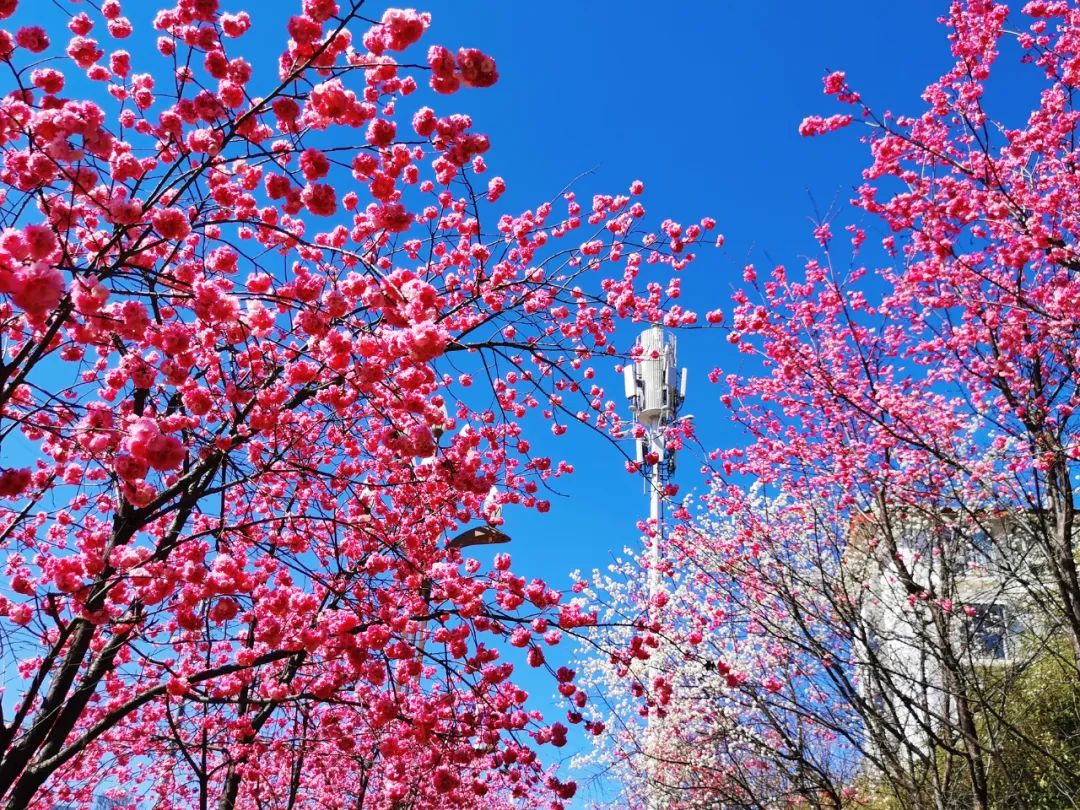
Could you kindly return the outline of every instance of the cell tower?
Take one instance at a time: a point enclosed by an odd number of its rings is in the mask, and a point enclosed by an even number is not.
[[[633,362],[624,367],[625,391],[634,420],[644,428],[646,434],[636,441],[636,458],[645,468],[647,489],[650,493],[650,517],[660,531],[661,511],[664,491],[675,470],[675,453],[666,448],[665,430],[678,419],[678,412],[685,398],[687,379],[687,369],[678,370],[675,337],[666,335],[662,327],[653,326],[641,333],[637,341]]]
[[[625,392],[635,421],[644,429],[644,435],[636,440],[636,455],[638,463],[644,465],[646,486],[650,500],[650,524],[654,533],[647,558],[649,566],[647,585],[650,612],[654,610],[654,598],[661,588],[661,567],[664,523],[663,506],[667,485],[675,471],[675,450],[667,448],[667,428],[680,418],[678,413],[686,395],[687,369],[678,369],[675,337],[666,335],[662,327],[653,326],[641,333],[637,341],[633,362],[624,367]],[[646,787],[646,810],[656,810],[663,805],[654,783],[659,777],[658,758],[651,756],[659,736],[658,721],[650,714],[647,720],[645,745],[649,782]],[[646,681],[651,685],[657,673],[657,662],[655,654],[646,665]]]

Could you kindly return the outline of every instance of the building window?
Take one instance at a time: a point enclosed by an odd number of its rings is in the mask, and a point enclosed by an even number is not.
[[[977,604],[971,606],[972,610],[965,622],[965,633],[969,653],[972,658],[1005,659],[1007,651],[1007,626],[1004,606],[996,604]]]
[[[978,529],[973,532],[971,540],[972,552],[972,559],[975,564],[981,566],[986,566],[995,558],[995,546],[993,537],[988,532]]]

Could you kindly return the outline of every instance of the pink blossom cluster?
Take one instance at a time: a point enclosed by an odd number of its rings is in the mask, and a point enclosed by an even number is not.
[[[827,117],[815,116],[807,116],[800,124],[798,129],[800,136],[812,136],[826,134],[848,126],[853,122],[853,116],[846,114],[835,114]]]
[[[597,377],[616,356],[619,322],[694,323],[672,274],[689,267],[713,220],[648,228],[642,183],[583,205],[574,193],[520,212],[501,208],[507,180],[483,177],[491,142],[468,114],[407,106],[423,75],[439,93],[492,86],[499,78],[494,60],[478,49],[431,46],[426,66],[396,56],[421,42],[431,18],[411,9],[389,9],[371,20],[359,1],[305,0],[284,20],[265,10],[225,11],[217,0],[178,0],[159,10],[142,30],[115,0],[79,9],[62,29],[33,20],[32,4],[0,0],[0,21],[19,15],[28,23],[0,33],[0,51],[26,82],[0,95],[0,179],[11,216],[0,238],[0,410],[21,449],[0,466],[0,547],[9,585],[0,601],[11,707],[5,727],[14,743],[0,753],[0,803],[13,808],[91,803],[102,790],[159,807],[259,806],[291,793],[304,806],[564,807],[577,788],[543,763],[544,750],[602,730],[570,669],[552,672],[566,718],[543,719],[514,677],[517,664],[547,669],[546,650],[596,622],[596,612],[546,582],[513,573],[509,554],[487,559],[454,542],[467,530],[510,529],[514,509],[551,510],[542,490],[574,468],[540,451],[536,430],[562,437],[581,424],[618,436],[622,426]],[[276,62],[237,40],[278,26]]]
[[[452,93],[458,90],[460,86],[481,88],[493,86],[499,78],[494,59],[475,48],[461,48],[456,55],[443,46],[432,46],[427,55],[427,60],[432,72],[430,83],[432,88],[440,93]]]

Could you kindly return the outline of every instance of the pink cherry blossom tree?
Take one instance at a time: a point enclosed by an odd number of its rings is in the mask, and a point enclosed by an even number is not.
[[[805,120],[799,130],[808,137],[862,123],[872,158],[853,201],[857,223],[845,228],[851,243],[841,248],[830,221],[814,230],[822,251],[796,272],[781,265],[762,275],[748,266],[730,319],[732,344],[760,364],[755,372],[712,375],[723,387],[722,401],[749,436],[746,445],[715,452],[717,475],[703,504],[707,516],[687,519],[673,533],[665,553],[693,591],[676,611],[643,604],[629,651],[675,645],[663,660],[680,663],[659,683],[641,685],[649,704],[659,704],[683,671],[712,661],[715,717],[738,705],[731,724],[717,723],[717,740],[737,743],[765,717],[772,731],[752,747],[695,747],[699,786],[718,773],[728,779],[707,788],[701,801],[739,801],[740,773],[756,772],[761,807],[806,788],[811,806],[840,806],[868,786],[882,786],[897,807],[1028,806],[1002,755],[1005,743],[1048,768],[1050,788],[1068,796],[1075,773],[1045,737],[1028,735],[1011,720],[1012,677],[1049,658],[1074,688],[1080,677],[1080,628],[1075,479],[1080,470],[1080,438],[1075,413],[1080,400],[1080,206],[1075,89],[1080,81],[1080,10],[1066,2],[1029,2],[1021,10],[985,0],[954,2],[945,18],[954,65],[922,94],[925,105],[917,115],[877,114],[839,72],[825,77],[825,89],[846,111]],[[986,668],[975,643],[982,600],[1001,601],[1010,613],[1008,667]],[[999,71],[1025,71],[1032,87],[1025,115],[994,114],[992,89]],[[742,671],[718,654],[731,641],[769,653]],[[880,220],[882,254],[869,250],[870,217]],[[765,509],[748,491],[747,481],[783,509]],[[635,669],[614,658],[616,674],[633,679]],[[847,768],[852,759],[863,761],[863,782]],[[833,743],[835,755],[824,757],[815,739]],[[889,648],[910,651],[899,664]]]
[[[678,277],[713,222],[643,229],[642,184],[582,206],[571,192],[519,214],[501,211],[502,178],[484,179],[488,141],[468,115],[434,110],[444,95],[497,82],[496,62],[480,50],[419,46],[430,17],[411,10],[370,10],[363,1],[305,0],[284,20],[270,10],[224,10],[217,0],[180,0],[140,29],[116,0],[72,9],[66,30],[43,28],[29,4],[0,0],[0,56],[7,85],[0,107],[0,437],[0,545],[6,578],[0,593],[0,637],[6,688],[0,725],[0,799],[5,807],[87,806],[104,790],[129,806],[201,808],[560,806],[575,790],[541,765],[538,746],[565,744],[567,726],[543,721],[514,680],[510,647],[524,648],[530,666],[546,667],[543,648],[594,617],[547,584],[513,574],[506,553],[486,567],[453,540],[464,527],[499,523],[504,504],[545,511],[544,485],[573,468],[536,451],[525,420],[561,436],[571,424],[606,432],[616,423],[590,363],[616,353],[611,337],[619,320],[691,324],[695,315],[677,305]],[[276,65],[249,61],[240,45],[255,24],[264,42],[281,42]],[[156,36],[156,50],[135,58],[124,41]],[[560,671],[560,692],[579,707],[586,696]]]

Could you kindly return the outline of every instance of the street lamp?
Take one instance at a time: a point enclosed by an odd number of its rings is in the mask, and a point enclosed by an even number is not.
[[[511,541],[510,537],[489,524],[469,528],[447,541],[447,549],[461,549],[469,547],[482,545],[505,544]],[[413,634],[412,643],[419,653],[423,654],[426,646],[426,629],[431,619],[425,619],[423,623]],[[432,588],[432,581],[430,577],[424,577],[421,586],[420,594],[429,611]]]
[[[465,530],[447,542],[447,547],[457,549],[480,545],[504,544],[510,542],[511,538],[504,533],[489,525],[483,525]]]

